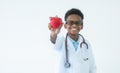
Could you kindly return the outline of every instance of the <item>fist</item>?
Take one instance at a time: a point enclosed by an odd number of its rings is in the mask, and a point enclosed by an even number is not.
[[[51,27],[55,29],[58,28],[59,28],[59,26],[63,23],[61,18],[60,18],[56,16],[57,17],[50,17],[50,23]]]

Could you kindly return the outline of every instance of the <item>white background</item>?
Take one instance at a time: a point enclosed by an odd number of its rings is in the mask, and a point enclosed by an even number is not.
[[[0,0],[0,73],[55,73],[58,66],[59,54],[51,47],[54,46],[50,43],[49,38],[50,31],[48,29],[49,17],[58,15],[60,18],[61,16],[64,21],[64,15],[66,11],[72,8],[79,8],[83,12],[85,17],[84,22],[84,28],[81,32],[90,42],[92,45],[95,58],[97,66],[97,73],[120,73],[120,56],[119,58],[120,52],[120,22],[120,11],[119,6],[120,8],[120,1],[118,0]],[[61,33],[64,34],[64,29],[63,27]]]

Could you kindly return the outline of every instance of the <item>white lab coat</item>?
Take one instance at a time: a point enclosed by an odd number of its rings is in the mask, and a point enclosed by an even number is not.
[[[67,39],[68,43],[67,46],[68,44],[68,58],[71,65],[71,66],[70,68],[66,68],[65,65],[66,60],[65,45],[65,37],[60,37],[58,36],[56,40],[55,47],[56,50],[60,51],[61,55],[60,53],[61,56],[59,57],[61,58],[60,62],[59,73],[96,73],[96,67],[94,59],[92,52],[91,46],[88,41],[84,40],[86,41],[88,45],[88,49],[87,49],[85,44],[82,45],[82,48],[80,48],[80,44],[78,47],[76,52],[75,49],[72,43],[69,39]],[[80,40],[79,44],[83,41],[82,37],[80,35]],[[84,60],[87,58],[88,58],[88,60]]]

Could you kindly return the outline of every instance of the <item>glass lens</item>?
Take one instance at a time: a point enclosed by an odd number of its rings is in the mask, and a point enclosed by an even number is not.
[[[73,25],[74,24],[78,25],[82,25],[83,22],[81,21],[67,21],[66,24]]]

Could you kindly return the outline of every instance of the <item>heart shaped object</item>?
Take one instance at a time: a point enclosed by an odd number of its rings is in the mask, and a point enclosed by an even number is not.
[[[54,29],[59,28],[59,27],[62,23],[62,19],[60,17],[56,16],[54,17],[50,17],[50,23],[51,25]]]

